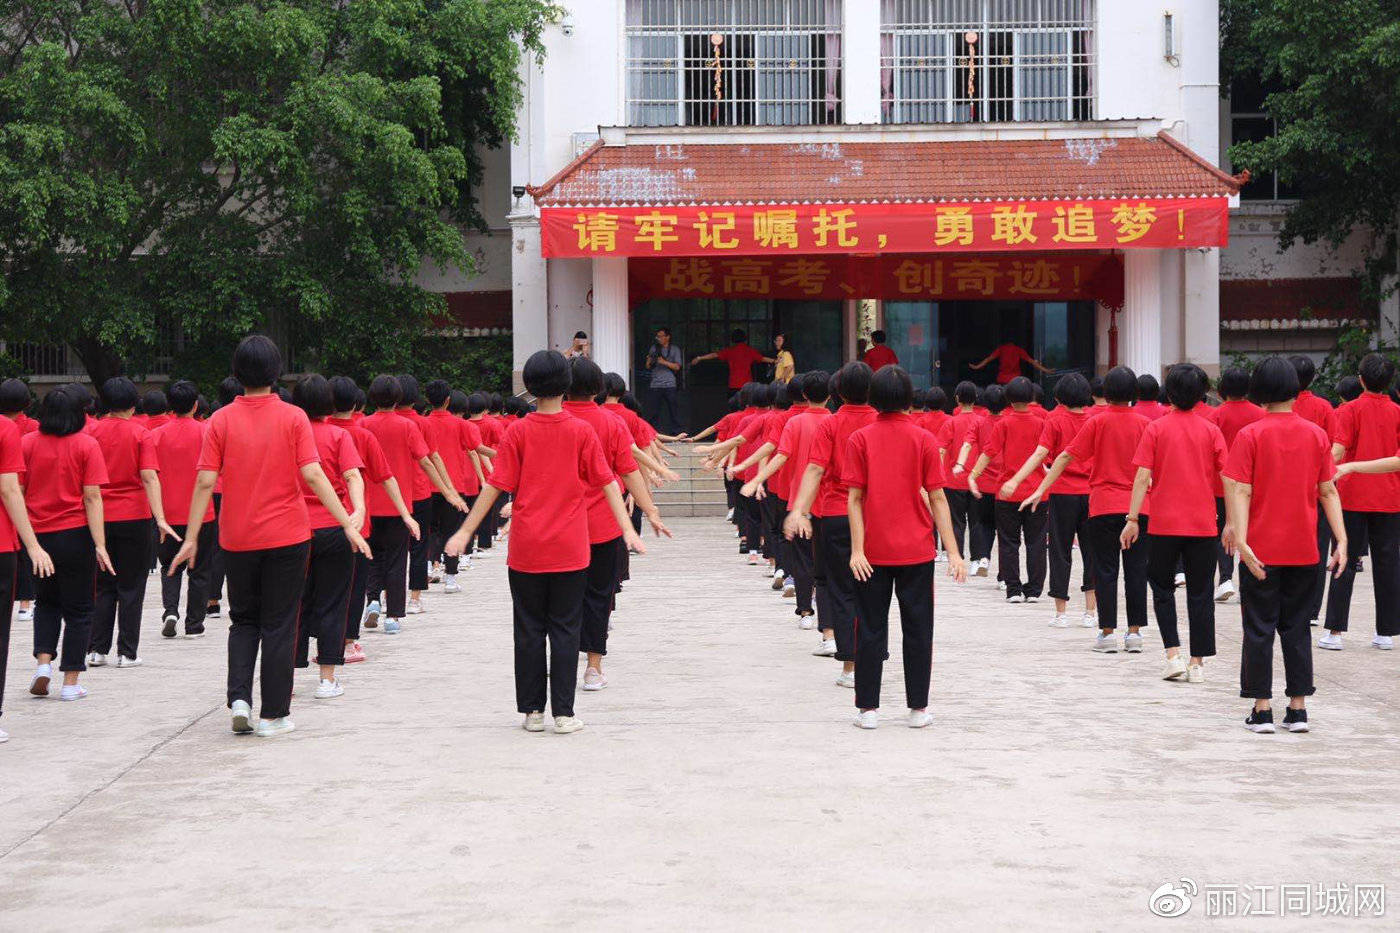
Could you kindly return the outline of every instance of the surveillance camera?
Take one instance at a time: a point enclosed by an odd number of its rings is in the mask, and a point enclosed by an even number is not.
[[[572,14],[566,14],[561,21],[561,30],[565,36],[572,36],[574,32],[575,26],[574,20]]]

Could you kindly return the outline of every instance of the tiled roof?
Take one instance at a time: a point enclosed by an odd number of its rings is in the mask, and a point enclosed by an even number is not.
[[[1130,197],[1222,197],[1236,194],[1243,180],[1225,174],[1163,132],[1155,138],[1118,138],[920,142],[857,142],[604,145],[598,142],[544,185],[529,189],[541,207],[771,203],[829,203],[1087,199]]]

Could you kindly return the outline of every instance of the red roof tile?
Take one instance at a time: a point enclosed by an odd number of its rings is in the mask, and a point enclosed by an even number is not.
[[[1222,321],[1273,320],[1305,320],[1328,321],[1363,319],[1377,320],[1378,304],[1374,296],[1368,295],[1361,279],[1353,277],[1317,277],[1309,278],[1238,280],[1221,280],[1220,285],[1220,317]]]
[[[1119,138],[921,142],[868,142],[684,144],[607,146],[596,144],[544,185],[530,189],[541,207],[773,203],[830,203],[1085,199],[1131,197],[1221,197],[1234,195],[1242,184],[1164,133],[1155,138]]]

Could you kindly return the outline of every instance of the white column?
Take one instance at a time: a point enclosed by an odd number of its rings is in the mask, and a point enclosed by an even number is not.
[[[869,0],[847,0],[844,6],[842,39],[843,99],[843,121],[848,124],[877,124],[881,122],[880,99],[880,3]]]
[[[1125,279],[1125,308],[1119,318],[1120,336],[1120,363],[1139,373],[1159,374],[1161,370],[1161,338],[1162,300],[1160,256],[1158,250],[1130,249],[1124,251]]]
[[[630,323],[628,289],[628,267],[626,258],[605,257],[592,259],[593,284],[592,359],[606,372],[618,372],[628,379],[630,375]]]
[[[1185,277],[1183,323],[1184,362],[1196,363],[1213,376],[1218,375],[1220,367],[1219,248],[1204,250],[1188,250],[1184,252]]]
[[[546,261],[542,255],[539,219],[531,212],[509,214],[508,219],[512,232],[511,270],[512,302],[513,389],[518,394],[524,390],[521,375],[524,363],[534,351],[548,347],[548,294]]]

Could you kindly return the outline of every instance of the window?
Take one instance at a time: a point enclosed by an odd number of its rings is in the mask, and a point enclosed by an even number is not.
[[[1094,115],[1093,70],[1093,0],[882,0],[881,71],[882,120],[886,123],[943,123],[1091,120]]]
[[[807,125],[841,122],[841,0],[626,0],[627,89],[629,125],[640,126]]]
[[[1230,145],[1242,142],[1258,142],[1273,136],[1277,130],[1277,123],[1264,109],[1264,100],[1271,90],[1258,81],[1250,78],[1236,78],[1230,84]],[[1280,181],[1274,172],[1259,172],[1240,191],[1241,200],[1274,200],[1295,198],[1297,194],[1292,187]]]

